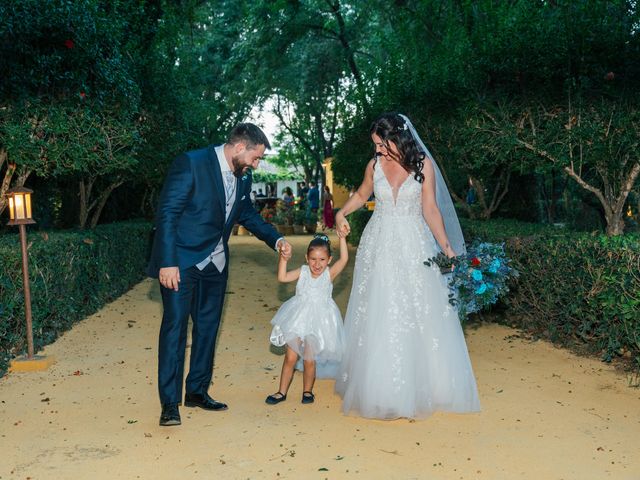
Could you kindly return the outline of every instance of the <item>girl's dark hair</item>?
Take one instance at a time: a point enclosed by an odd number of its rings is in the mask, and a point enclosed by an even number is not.
[[[331,256],[331,243],[327,235],[321,234],[316,234],[309,244],[307,251],[307,256],[314,248],[325,248],[327,251],[329,256]]]
[[[420,151],[405,120],[398,113],[392,112],[380,115],[372,124],[370,130],[370,135],[375,134],[380,137],[387,147],[390,141],[395,144],[400,154],[400,158],[397,159],[407,172],[414,174],[414,179],[421,183],[425,180],[422,171],[424,165],[425,153]]]

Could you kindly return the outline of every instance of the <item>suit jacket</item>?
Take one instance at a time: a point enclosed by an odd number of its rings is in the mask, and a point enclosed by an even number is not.
[[[225,222],[225,190],[219,163],[214,146],[188,152],[177,157],[170,167],[159,199],[155,225],[156,229],[147,274],[157,279],[159,268],[177,266],[182,269],[196,265],[213,252],[222,237],[227,264],[228,262],[228,240],[234,224],[239,223],[274,249],[276,242],[281,236],[272,225],[264,221],[252,205],[250,196],[252,180],[251,170],[238,180],[235,202],[229,217]]]

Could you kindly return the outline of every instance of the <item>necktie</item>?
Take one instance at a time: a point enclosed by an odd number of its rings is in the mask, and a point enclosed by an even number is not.
[[[236,179],[232,171],[225,171],[225,184],[226,198],[227,204],[232,197],[235,190],[236,184]]]

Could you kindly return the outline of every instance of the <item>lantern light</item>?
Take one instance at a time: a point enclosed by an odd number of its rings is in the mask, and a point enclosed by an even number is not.
[[[22,187],[18,187],[12,189],[7,192],[9,199],[9,213],[10,219],[7,225],[35,224],[35,222],[32,217],[31,198],[32,190]]]

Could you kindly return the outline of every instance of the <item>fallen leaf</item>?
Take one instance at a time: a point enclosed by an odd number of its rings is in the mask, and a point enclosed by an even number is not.
[[[381,449],[379,450],[382,451],[382,452],[391,454],[396,455],[400,455],[398,451],[397,450],[391,451],[389,451]]]

